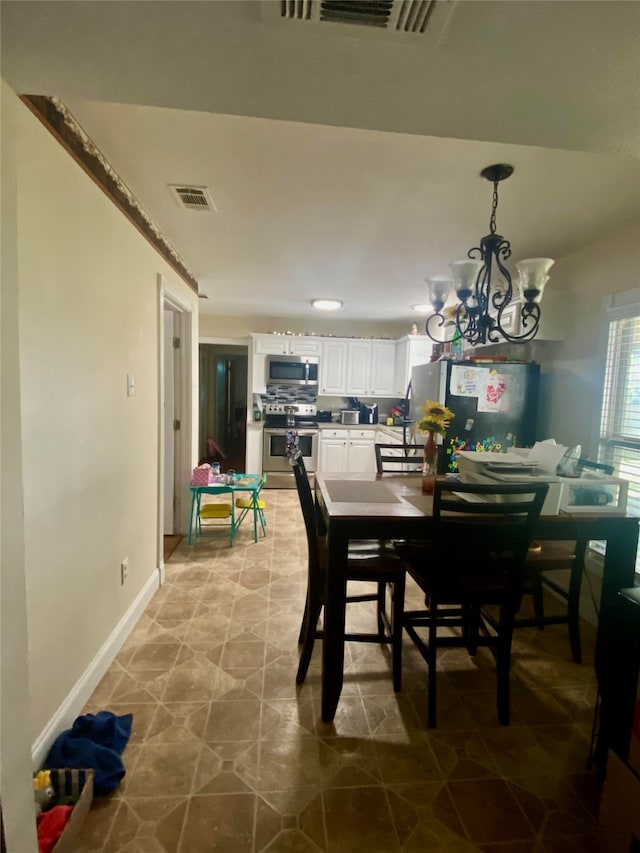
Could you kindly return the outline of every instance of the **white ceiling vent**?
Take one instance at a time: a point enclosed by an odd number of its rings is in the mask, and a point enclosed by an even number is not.
[[[455,4],[450,0],[283,0],[278,4],[268,1],[267,5],[280,8],[280,15],[282,19],[341,25],[357,25],[364,28],[371,28],[397,34],[426,34],[433,22],[432,18],[437,17],[439,12],[445,6],[451,7]],[[450,7],[447,11],[447,17],[450,11]]]
[[[217,211],[209,191],[206,187],[196,186],[183,184],[179,185],[169,185],[170,190],[181,207],[189,210],[206,211]]]

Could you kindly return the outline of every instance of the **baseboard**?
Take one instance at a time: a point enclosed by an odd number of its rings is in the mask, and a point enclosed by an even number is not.
[[[41,767],[54,740],[61,732],[70,727],[85,705],[118,653],[120,649],[160,585],[163,574],[163,566],[154,569],[144,586],[89,665],[42,731],[32,746],[32,760],[35,771]]]

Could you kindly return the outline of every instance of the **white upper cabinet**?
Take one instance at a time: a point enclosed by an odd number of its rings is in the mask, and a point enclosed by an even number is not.
[[[566,291],[545,290],[540,306],[541,310],[540,324],[537,333],[531,342],[536,343],[564,340],[566,331],[566,317],[569,304],[570,293]],[[521,316],[522,301],[518,298],[505,312],[503,319],[503,324],[509,333],[518,335],[523,332]],[[475,349],[463,342],[463,351],[467,354]],[[509,346],[509,342],[500,341],[498,345]],[[489,343],[483,346],[497,346]],[[474,348],[479,349],[484,345],[479,345]]]
[[[319,368],[319,393],[323,395],[341,396],[345,394],[346,386],[347,341],[339,339],[330,339],[323,342],[321,358]]]
[[[364,397],[376,396],[385,397],[395,396],[395,341],[348,341],[347,348],[347,366],[346,393],[351,396]]]
[[[411,371],[414,366],[430,362],[433,343],[427,335],[410,335],[402,338],[396,342],[395,385],[394,396],[404,396],[411,376]]]
[[[256,355],[287,355],[320,356],[322,347],[322,339],[311,336],[294,336],[259,334],[254,334],[254,351]]]
[[[346,339],[331,339],[324,341],[320,365],[320,376],[319,393],[324,395],[365,397],[378,396],[396,396],[394,387],[395,351],[395,341],[358,340]]]
[[[395,385],[395,363],[396,341],[371,341],[371,364],[368,394],[375,396],[387,397],[396,396]]]
[[[371,366],[371,346],[369,341],[349,341],[347,344],[347,363],[346,386],[346,393],[352,396],[358,397],[368,395],[371,393],[369,386],[370,382]]]

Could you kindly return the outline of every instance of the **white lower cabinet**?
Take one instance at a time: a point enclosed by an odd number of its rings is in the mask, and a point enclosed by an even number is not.
[[[321,430],[319,449],[319,471],[323,473],[375,473],[375,430],[345,429]]]

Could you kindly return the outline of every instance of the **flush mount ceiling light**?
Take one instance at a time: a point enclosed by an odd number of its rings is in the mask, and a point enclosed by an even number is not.
[[[498,204],[498,184],[511,176],[514,171],[512,165],[498,164],[484,168],[480,174],[483,178],[493,183],[493,196],[490,223],[490,233],[481,239],[480,246],[468,250],[468,260],[455,261],[449,264],[453,279],[440,276],[426,279],[429,299],[434,312],[426,321],[425,331],[435,342],[446,343],[461,338],[473,346],[486,343],[513,342],[525,342],[534,338],[538,330],[541,316],[540,302],[553,260],[548,258],[526,259],[515,264],[518,273],[517,292],[514,288],[510,274],[504,264],[511,254],[510,243],[496,232],[496,212]],[[443,312],[452,284],[458,300],[457,304]]]
[[[420,303],[422,304],[417,304],[410,306],[412,311],[419,314],[427,314],[433,311],[432,305],[428,303]]]
[[[317,310],[330,311],[339,310],[343,305],[342,300],[322,298],[324,299],[315,299],[311,301],[312,307]]]

